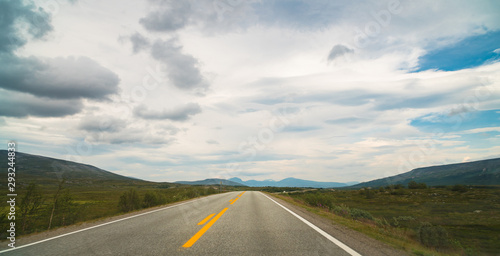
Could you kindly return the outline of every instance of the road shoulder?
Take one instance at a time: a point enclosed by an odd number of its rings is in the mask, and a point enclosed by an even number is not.
[[[362,255],[385,256],[393,256],[408,255],[405,251],[399,250],[394,248],[366,235],[339,224],[331,220],[309,211],[302,207],[292,204],[277,197],[270,193],[264,193],[271,197],[276,201],[326,232]]]
[[[163,205],[159,206],[152,207],[131,212],[121,214],[88,221],[74,224],[68,226],[60,227],[53,229],[21,236],[16,239],[16,247],[34,243],[74,232],[77,232],[86,229],[95,227],[123,219],[131,218],[132,217],[143,214],[177,206],[183,204],[213,196],[219,195],[221,194],[215,194],[211,195],[198,197]],[[0,242],[0,251],[10,249],[8,246],[9,240],[5,240]]]

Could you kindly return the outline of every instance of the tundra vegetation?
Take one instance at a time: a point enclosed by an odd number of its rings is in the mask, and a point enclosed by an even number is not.
[[[415,255],[500,255],[500,186],[471,186],[461,185],[434,187],[429,188],[423,183],[410,182],[407,187],[399,184],[376,188],[364,188],[357,190],[310,189],[306,191],[281,192],[276,196],[293,203],[298,204],[316,213],[390,244]]]
[[[219,186],[194,186],[166,183],[162,184],[138,181],[134,183],[119,181],[107,181],[106,183],[100,184],[93,183],[79,186],[74,184],[42,185],[34,183],[24,184],[19,188],[18,202],[16,216],[16,235],[23,235],[43,231],[86,221],[95,220],[145,208],[172,203],[202,196],[219,193]],[[7,236],[6,231],[11,221],[6,218],[9,208],[6,206],[0,209],[0,235],[4,240]],[[225,191],[233,188],[225,186]]]

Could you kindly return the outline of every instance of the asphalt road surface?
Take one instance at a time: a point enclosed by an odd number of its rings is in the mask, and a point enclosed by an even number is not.
[[[248,191],[223,193],[163,208],[81,230],[53,238],[22,246],[10,251],[1,251],[6,255],[65,255],[221,255],[361,255],[357,252],[261,192]]]

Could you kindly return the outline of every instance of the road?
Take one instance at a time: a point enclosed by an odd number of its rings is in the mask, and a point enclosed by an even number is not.
[[[117,220],[93,227],[32,244],[9,251],[2,251],[6,255],[108,255],[298,255],[360,255],[352,249],[306,221],[263,193],[254,191],[232,192],[214,195],[144,213],[140,215]]]

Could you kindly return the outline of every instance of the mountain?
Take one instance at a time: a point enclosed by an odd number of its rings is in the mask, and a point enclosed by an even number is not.
[[[151,183],[139,179],[122,176],[93,166],[69,161],[18,152],[16,152],[15,159],[16,180],[20,183],[36,182],[39,184],[56,184],[63,179],[70,184],[89,184],[106,181],[114,181],[135,183]],[[2,173],[7,171],[7,150],[0,150],[0,164]]]
[[[500,185],[500,158],[485,160],[464,163],[418,168],[405,173],[389,177],[361,183],[360,183],[351,187],[353,188],[370,187],[376,187],[385,186],[391,184],[401,184],[406,185],[409,181],[413,180],[420,183],[423,182],[430,186],[443,185],[454,185],[458,184],[471,185]]]
[[[350,185],[345,183],[331,182],[319,182],[315,181],[305,180],[294,178],[288,178],[278,181],[270,180],[266,180],[262,181],[252,180],[244,181],[237,177],[235,177],[228,180],[249,186],[254,187],[264,187],[268,186],[277,187],[305,187],[320,188],[324,188],[343,187]],[[352,184],[354,183],[349,183]]]
[[[228,180],[223,179],[211,178],[212,179],[208,179],[196,181],[177,181],[173,183],[192,185],[220,185],[221,181],[222,183],[222,185],[233,186],[247,186],[240,183]]]

